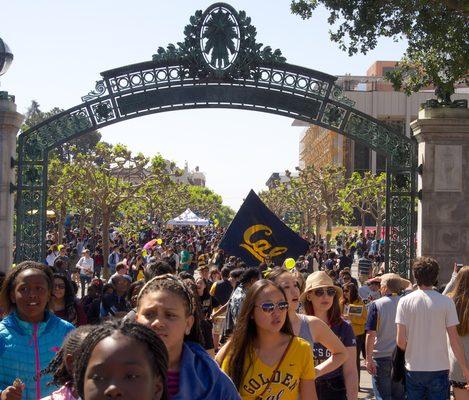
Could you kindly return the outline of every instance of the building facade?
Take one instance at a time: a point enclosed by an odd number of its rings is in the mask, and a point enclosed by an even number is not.
[[[410,122],[416,119],[421,104],[430,99],[435,97],[433,89],[429,88],[408,96],[402,92],[396,92],[388,81],[384,77],[385,73],[393,69],[397,61],[376,61],[367,71],[366,76],[353,76],[349,75],[339,76],[336,83],[344,90],[344,95],[355,103],[355,108],[393,126],[407,136],[411,137]],[[344,166],[349,174],[355,171],[363,171],[370,170],[376,172],[385,171],[386,167],[385,157],[369,149],[365,144],[357,143],[335,132],[316,126],[311,126],[301,121],[295,120],[293,125],[306,127],[300,136],[299,151],[299,167],[312,166],[318,167],[328,163]],[[456,93],[451,97],[455,100],[460,99],[469,99],[469,88],[457,88]]]

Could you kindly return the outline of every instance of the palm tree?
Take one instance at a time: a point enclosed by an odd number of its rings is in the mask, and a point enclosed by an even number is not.
[[[228,51],[233,55],[236,51],[236,46],[234,41],[238,36],[235,22],[230,18],[230,13],[224,12],[221,8],[212,14],[210,18],[205,25],[205,30],[202,35],[202,38],[207,39],[204,49],[204,52],[208,55],[212,50],[211,57],[211,64],[216,68],[224,68],[228,66],[229,62],[229,55]]]

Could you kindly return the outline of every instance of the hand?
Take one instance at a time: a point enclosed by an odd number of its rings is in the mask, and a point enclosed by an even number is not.
[[[9,386],[1,392],[1,400],[21,400],[22,398],[22,393],[24,388],[24,384],[21,388],[17,388],[13,386]]]
[[[466,385],[466,389],[469,390],[469,370],[468,368],[464,368],[462,371],[466,381],[468,384]]]
[[[376,363],[371,359],[367,359],[366,362],[366,368],[368,372],[372,375],[376,375],[377,369]]]

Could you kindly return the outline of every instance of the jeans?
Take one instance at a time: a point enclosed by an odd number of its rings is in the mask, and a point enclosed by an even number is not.
[[[81,297],[83,298],[85,295],[85,291],[86,285],[90,283],[91,281],[91,276],[86,275],[84,274],[80,274],[81,290]]]
[[[445,400],[449,399],[449,383],[448,370],[438,371],[406,371],[406,392],[408,400]]]
[[[323,379],[319,379],[315,381],[317,396],[319,400],[347,400],[346,390],[345,385],[344,379],[342,375],[335,377],[322,380]]]
[[[404,400],[404,385],[400,382],[395,382],[391,379],[392,357],[387,357],[385,358],[375,358],[374,361],[376,364],[376,375],[372,375],[372,382],[374,394],[377,400]]]

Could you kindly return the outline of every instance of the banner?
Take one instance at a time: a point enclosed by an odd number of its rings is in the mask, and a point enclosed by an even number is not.
[[[219,246],[228,254],[239,257],[249,266],[256,266],[265,261],[266,257],[270,257],[276,266],[280,266],[286,258],[293,258],[296,260],[300,255],[304,255],[308,251],[309,245],[307,241],[303,239],[282,222],[261,200],[253,190],[251,190],[226,232]]]

